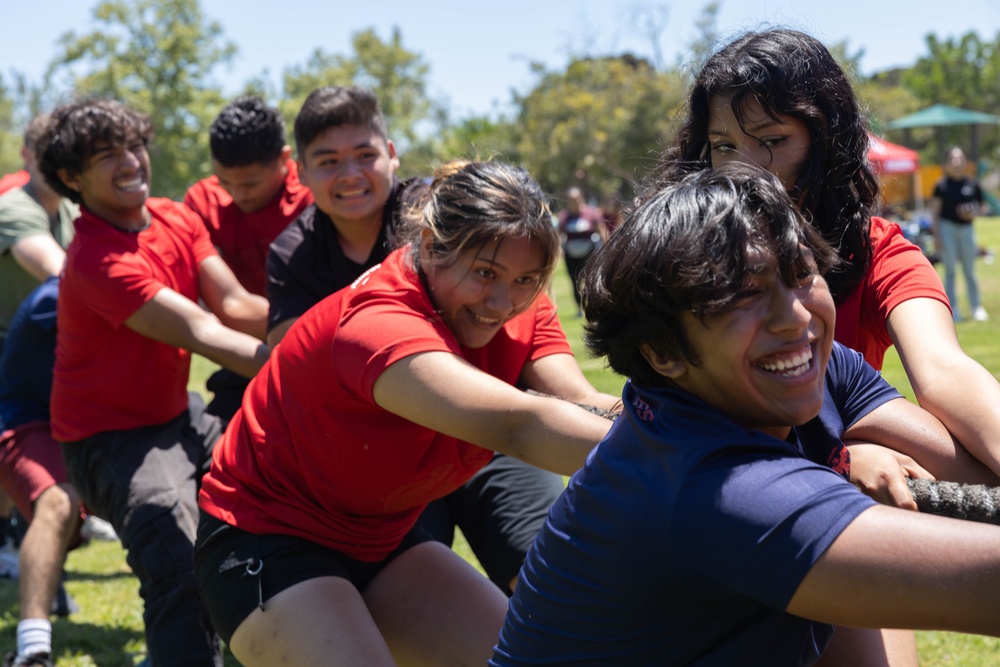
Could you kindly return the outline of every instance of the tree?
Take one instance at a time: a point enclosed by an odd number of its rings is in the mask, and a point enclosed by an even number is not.
[[[387,121],[390,136],[402,153],[414,149],[426,141],[420,134],[420,123],[440,122],[440,109],[429,98],[426,92],[426,80],[430,67],[419,54],[409,51],[403,46],[401,34],[397,27],[388,42],[383,42],[372,28],[352,35],[352,55],[329,54],[317,49],[305,65],[286,69],[283,76],[283,100],[279,105],[291,128],[296,114],[310,92],[321,86],[334,85],[355,85],[369,89],[377,96]]]
[[[548,192],[561,192],[569,185],[582,185],[590,195],[605,196],[621,191],[627,197],[655,163],[661,150],[674,132],[674,123],[684,99],[684,85],[677,72],[660,73],[645,60],[627,54],[614,57],[573,59],[564,71],[547,71],[536,65],[540,79],[534,89],[524,96],[514,96],[519,110],[517,124],[519,135],[517,150],[523,163]]]
[[[1000,109],[1000,32],[990,41],[985,41],[974,32],[970,32],[957,39],[949,38],[942,40],[932,33],[925,38],[929,54],[918,59],[914,66],[903,74],[902,82],[924,106],[940,103],[957,107],[993,113]],[[1000,128],[980,128],[980,146],[984,155],[994,155],[1000,146]],[[967,126],[946,128],[943,133],[947,142],[968,145],[969,130]]]
[[[11,96],[2,76],[0,74],[0,176],[17,171],[22,167],[22,161],[20,155],[22,140],[14,115],[14,101]]]
[[[210,76],[215,67],[230,60],[237,50],[235,46],[222,40],[222,28],[218,23],[206,21],[197,0],[126,0],[100,2],[93,11],[93,18],[100,27],[90,34],[65,33],[60,41],[61,53],[50,67],[50,74],[65,74],[75,94],[116,98],[151,116],[156,134],[150,150],[154,190],[169,197],[180,198],[190,184],[211,172],[207,128],[225,101],[221,92]]]

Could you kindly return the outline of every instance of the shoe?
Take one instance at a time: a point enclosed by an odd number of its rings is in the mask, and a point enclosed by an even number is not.
[[[981,305],[975,309],[973,314],[972,319],[978,322],[983,322],[988,321],[989,317],[987,311]]]
[[[50,653],[36,653],[29,656],[18,658],[16,653],[7,653],[4,664],[5,667],[55,667]]]
[[[92,515],[88,515],[85,520],[81,528],[81,536],[83,540],[116,541],[119,539],[117,534],[109,522]]]
[[[15,579],[19,577],[19,551],[10,544],[5,544],[0,550],[0,578]]]
[[[58,587],[49,612],[53,615],[64,618],[72,614],[80,611],[79,605],[64,587],[62,580]],[[63,579],[65,579],[65,573],[63,573]]]

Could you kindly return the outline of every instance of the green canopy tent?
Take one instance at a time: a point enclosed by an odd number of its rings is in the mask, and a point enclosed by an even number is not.
[[[970,158],[974,163],[978,163],[979,152],[978,131],[978,125],[994,125],[1000,122],[1000,116],[977,111],[958,108],[942,104],[936,104],[916,112],[889,122],[885,127],[889,130],[903,129],[907,132],[906,143],[912,145],[909,135],[909,130],[913,128],[930,127],[937,127],[937,135],[938,151],[942,159],[947,148],[944,144],[943,126],[971,125],[971,135]]]

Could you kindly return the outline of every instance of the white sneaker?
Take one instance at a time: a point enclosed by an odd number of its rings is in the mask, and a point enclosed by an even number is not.
[[[116,532],[110,523],[93,515],[88,515],[85,520],[81,528],[81,537],[85,540],[116,541],[119,539]]]
[[[975,310],[973,314],[973,320],[980,322],[988,321],[989,317],[987,311],[982,306],[978,306]]]
[[[19,551],[10,544],[5,544],[0,550],[0,578],[15,579],[19,577]]]

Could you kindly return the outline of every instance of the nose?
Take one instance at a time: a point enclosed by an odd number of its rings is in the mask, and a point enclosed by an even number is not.
[[[499,280],[488,287],[489,291],[486,297],[486,304],[492,313],[505,314],[511,311],[514,306],[511,288]]]
[[[354,178],[361,174],[361,170],[355,160],[351,159],[346,159],[341,162],[339,171],[338,172],[338,176],[345,179]]]
[[[772,292],[769,307],[769,328],[774,332],[799,333],[808,327],[812,319],[812,312],[807,308],[799,291],[786,285],[778,279]]]

